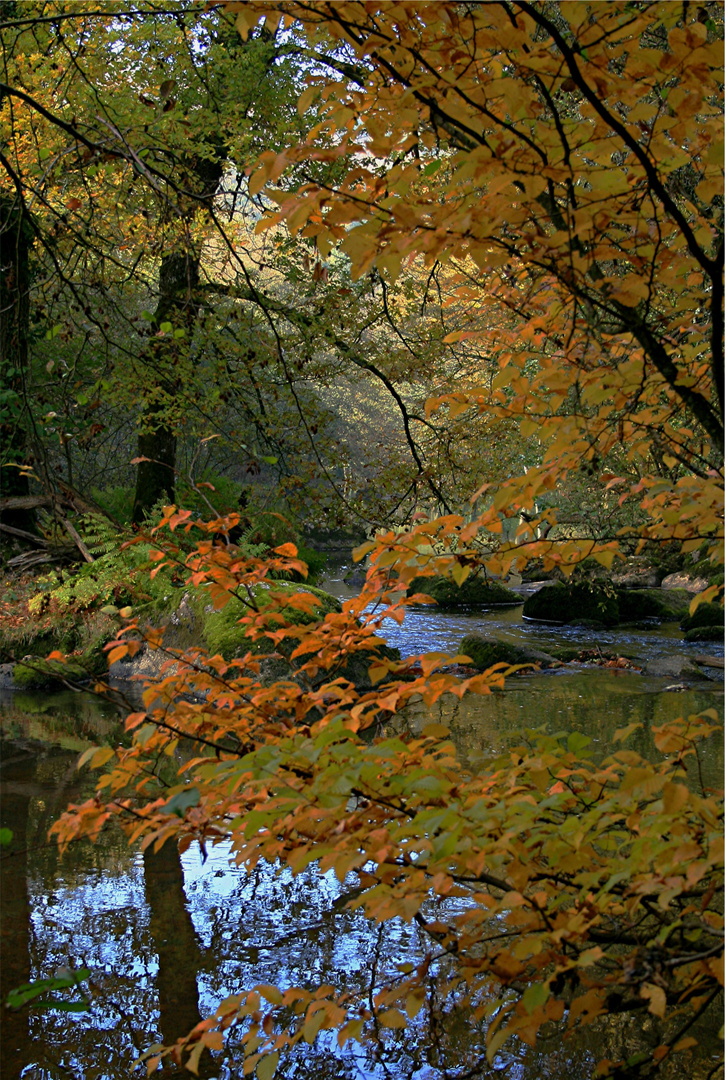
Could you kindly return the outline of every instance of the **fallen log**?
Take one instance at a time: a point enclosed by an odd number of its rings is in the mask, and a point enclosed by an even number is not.
[[[694,661],[699,664],[717,668],[725,668],[725,658],[699,654],[694,656]]]
[[[36,495],[34,496],[13,496],[2,499],[0,497],[0,511],[8,509],[30,509],[53,505],[53,500],[50,496],[44,495]]]
[[[43,538],[31,533],[0,522],[0,530],[10,535],[23,539],[36,545],[45,548],[49,546],[48,541]]]

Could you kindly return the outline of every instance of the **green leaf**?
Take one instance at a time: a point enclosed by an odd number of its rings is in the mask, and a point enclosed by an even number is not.
[[[545,983],[535,983],[528,987],[523,996],[522,1002],[529,1016],[538,1008],[544,1005],[549,998],[550,992],[549,986]]]
[[[160,324],[160,328],[161,332],[166,333],[171,333],[173,329],[173,325],[170,321],[165,321]]]
[[[442,160],[439,159],[434,161],[429,162],[421,171],[422,175],[427,177],[436,173],[443,163]]]
[[[573,732],[568,736],[567,743],[567,747],[570,752],[579,755],[592,742],[591,738],[579,732]]]
[[[268,464],[273,465],[278,462],[278,458],[275,456],[261,456],[261,460]]]
[[[62,989],[71,989],[76,987],[90,976],[90,969],[81,968],[75,971],[70,971],[66,974],[38,980],[24,984],[12,990],[8,995],[7,1004],[9,1008],[17,1009],[27,1004],[31,1004],[35,1008],[61,1008],[65,1011],[86,1011],[88,1007],[88,1002],[70,1002],[60,999],[50,998],[40,1001],[33,1000],[45,994]]]
[[[11,842],[13,837],[13,833],[10,829],[6,828],[0,828],[0,846],[8,846]]]
[[[176,814],[178,817],[183,818],[187,809],[194,806],[198,805],[200,798],[200,791],[196,788],[189,788],[172,797],[165,805],[165,810],[169,813]]]

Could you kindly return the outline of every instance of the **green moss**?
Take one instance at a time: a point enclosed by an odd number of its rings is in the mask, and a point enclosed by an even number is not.
[[[440,576],[433,577],[416,577],[409,586],[408,594],[424,593],[432,597],[440,607],[445,608],[476,606],[484,607],[502,605],[516,605],[522,602],[520,596],[496,582],[490,581],[481,576],[469,577],[460,587],[451,579]]]
[[[8,627],[0,631],[0,663],[13,662],[16,658],[25,656],[44,657],[55,650],[67,653],[74,651],[79,645],[81,632],[77,619],[60,620],[49,626],[33,620],[27,621],[19,627]]]
[[[661,597],[658,590],[636,590],[618,589],[617,594],[620,622],[635,622],[645,619],[656,619],[667,621],[674,618],[672,608]]]
[[[723,629],[722,625],[712,625],[710,626],[701,626],[688,630],[685,634],[684,640],[688,642],[707,641],[712,641],[723,642]]]
[[[703,628],[717,628],[722,635],[724,616],[724,607],[718,603],[701,603],[692,615],[688,613],[681,619],[680,628],[687,631]],[[694,641],[703,639],[690,639]]]
[[[21,689],[29,690],[64,685],[67,680],[74,682],[82,682],[88,677],[81,663],[75,660],[65,663],[54,661],[47,661],[39,658],[28,664],[22,662],[15,665],[13,672],[13,681],[15,686]]]
[[[528,598],[524,603],[523,614],[528,617],[563,624],[586,620],[606,626],[616,625],[619,620],[619,606],[616,591],[610,586],[588,581],[559,583],[543,588]]]
[[[547,653],[516,645],[503,640],[488,638],[475,634],[465,636],[462,641],[459,650],[461,654],[469,656],[473,665],[480,670],[485,670],[498,663],[503,663],[512,665],[535,664],[546,666],[551,664],[553,657]]]
[[[221,610],[211,610],[203,589],[197,593],[192,603],[194,611],[201,621],[201,637],[210,654],[220,653],[225,659],[231,659],[249,650],[252,643],[244,638],[245,628],[238,622],[248,611],[240,601],[233,599]],[[287,593],[291,596],[299,592],[311,594],[317,602],[313,613],[309,614],[295,607],[285,607],[278,609],[280,616],[292,625],[306,625],[324,618],[327,613],[341,611],[340,602],[333,596],[315,587],[279,581],[274,583],[270,589],[258,584],[253,590],[255,600],[262,609],[271,606],[272,596],[278,597]]]

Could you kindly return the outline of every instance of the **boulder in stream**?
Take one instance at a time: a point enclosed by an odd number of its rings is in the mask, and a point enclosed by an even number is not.
[[[692,615],[688,613],[681,619],[680,628],[686,632],[685,640],[689,641],[708,640],[723,640],[725,608],[719,603],[701,603]]]
[[[468,577],[460,587],[451,579],[441,576],[427,577],[423,576],[414,578],[408,589],[408,595],[422,593],[432,597],[442,609],[452,609],[462,607],[471,607],[512,606],[521,604],[521,597],[498,582],[487,579],[481,575]]]
[[[604,626],[615,626],[619,621],[619,606],[616,592],[611,585],[590,581],[577,581],[564,583],[559,582],[535,593],[527,598],[524,604],[523,615],[529,618],[560,624],[586,621],[586,625],[598,624]]]
[[[303,655],[291,663],[289,656],[299,643],[294,637],[275,644],[267,638],[252,642],[245,635],[245,628],[239,621],[247,611],[238,600],[233,600],[220,610],[211,605],[206,594],[189,592],[183,596],[177,608],[161,621],[165,626],[163,645],[171,649],[182,650],[196,645],[204,647],[209,655],[221,654],[228,661],[249,653],[268,654],[260,663],[259,679],[266,685],[278,680],[294,677],[295,670],[307,659]],[[275,581],[252,586],[257,604],[263,609],[267,598],[275,594],[277,599],[286,594],[304,593],[311,596],[314,603],[309,611],[287,606],[280,610],[290,625],[305,625],[324,618],[326,614],[341,611],[340,601],[330,594],[308,585],[281,581]],[[127,657],[111,665],[108,673],[111,679],[127,680],[139,677],[153,680],[158,678],[169,657],[164,649],[151,649],[144,643],[134,657]],[[344,677],[362,691],[370,688],[369,668],[377,659],[399,660],[399,650],[390,648],[380,639],[375,648],[352,655],[330,678]],[[177,670],[173,665],[168,672]]]
[[[554,657],[546,652],[525,646],[519,646],[499,638],[491,638],[474,634],[464,637],[459,648],[459,653],[470,657],[473,666],[483,671],[498,663],[516,665],[525,664],[529,665],[536,664],[542,667],[560,666],[560,662]]]
[[[708,679],[712,677],[700,669],[690,656],[683,654],[673,654],[668,656],[658,657],[648,661],[645,668],[644,675],[653,676],[672,678]]]
[[[710,583],[707,577],[693,575],[683,571],[679,571],[668,575],[662,580],[661,585],[662,589],[684,589],[690,593],[698,593],[704,591]]]

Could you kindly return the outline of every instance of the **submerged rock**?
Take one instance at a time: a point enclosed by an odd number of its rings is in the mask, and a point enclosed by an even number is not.
[[[553,656],[543,651],[523,646],[518,646],[502,639],[488,638],[475,634],[464,637],[459,648],[459,653],[469,656],[474,667],[484,670],[500,662],[513,665],[526,664],[537,664],[544,667],[559,666],[559,661]]]
[[[691,657],[684,654],[673,654],[668,656],[655,658],[647,662],[644,673],[649,676],[657,676],[671,678],[680,678],[709,679],[708,675],[695,663]]]

